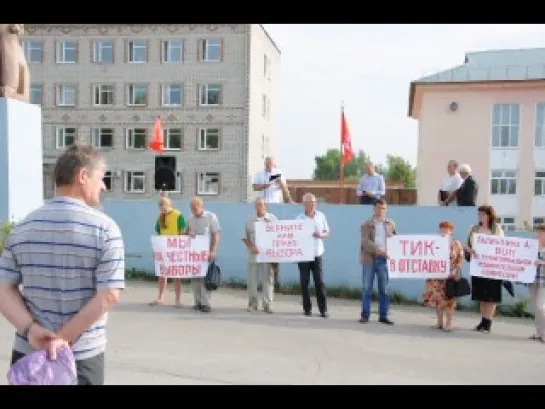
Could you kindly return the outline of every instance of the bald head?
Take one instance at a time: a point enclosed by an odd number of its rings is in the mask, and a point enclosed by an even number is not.
[[[263,217],[266,213],[267,210],[265,201],[264,200],[262,197],[260,197],[256,199],[254,203],[255,203],[256,215],[259,217]]]
[[[204,210],[204,206],[203,202],[201,198],[196,196],[197,197],[193,197],[190,201],[190,206],[192,214],[196,216],[196,217],[200,217],[202,214]]]
[[[275,161],[273,157],[266,157],[264,162],[265,168],[268,172],[272,171],[272,170],[275,166]]]

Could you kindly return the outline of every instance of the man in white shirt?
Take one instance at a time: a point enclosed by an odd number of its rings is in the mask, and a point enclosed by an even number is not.
[[[447,169],[448,175],[441,182],[438,194],[438,202],[440,206],[455,206],[455,201],[448,202],[447,200],[451,194],[459,189],[463,182],[463,180],[458,171],[459,163],[455,160],[450,160],[447,165]]]
[[[272,313],[272,305],[274,294],[274,272],[271,263],[256,263],[256,257],[259,253],[259,249],[256,247],[255,230],[256,223],[269,223],[278,220],[274,214],[267,212],[267,208],[263,198],[257,198],[255,202],[255,214],[252,215],[245,221],[244,234],[242,239],[248,250],[248,280],[247,284],[248,296],[248,312],[257,311],[259,307],[259,300],[258,283],[261,278],[262,288],[262,306],[264,311],[268,313]]]
[[[271,203],[283,203],[285,199],[283,193],[282,184],[286,184],[284,176],[281,170],[275,167],[274,158],[270,157],[266,157],[264,163],[266,168],[256,173],[253,182],[253,190],[258,192],[258,197],[263,198],[266,204]]]
[[[323,272],[322,257],[325,250],[323,240],[329,236],[330,229],[325,215],[316,209],[317,203],[315,196],[310,193],[306,193],[303,197],[304,209],[304,213],[299,214],[295,220],[310,220],[314,222],[315,228],[313,234],[314,239],[315,257],[313,261],[297,263],[300,274],[300,279],[303,302],[304,315],[311,316],[312,312],[312,305],[309,292],[310,276],[312,272],[317,301],[321,317],[328,318],[326,293],[326,290],[323,279]]]

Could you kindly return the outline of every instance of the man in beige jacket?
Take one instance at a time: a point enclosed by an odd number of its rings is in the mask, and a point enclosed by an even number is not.
[[[379,322],[389,325],[394,324],[388,317],[389,304],[388,287],[388,272],[387,261],[388,257],[386,244],[387,238],[396,234],[396,230],[394,222],[386,217],[387,202],[383,199],[378,199],[375,203],[373,209],[373,217],[361,225],[361,235],[360,258],[363,269],[362,307],[360,323],[368,323],[371,310],[371,305],[374,277],[377,276],[379,299]]]

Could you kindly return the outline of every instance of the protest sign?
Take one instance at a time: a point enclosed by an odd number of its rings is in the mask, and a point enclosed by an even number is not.
[[[289,262],[301,262],[314,260],[314,251],[315,239],[313,238],[314,228],[314,223],[309,220],[286,220],[267,223],[255,222],[256,243],[259,253],[256,257],[257,263],[274,262],[278,263]]]
[[[474,276],[506,281],[526,283],[533,283],[535,279],[536,273],[535,261],[537,260],[538,252],[538,242],[534,239],[495,236],[475,233],[472,238],[473,248],[478,255],[472,258],[470,265],[470,274]]]
[[[450,270],[450,245],[449,238],[436,235],[395,235],[387,239],[388,269],[390,278],[427,279],[445,279],[449,276]]]
[[[208,236],[199,235],[194,238],[187,236],[151,236],[151,244],[155,266],[155,272],[156,276],[175,278],[197,278],[206,276],[208,266],[209,248],[210,240]]]

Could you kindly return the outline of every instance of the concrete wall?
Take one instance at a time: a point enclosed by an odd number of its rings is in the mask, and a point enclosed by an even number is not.
[[[326,252],[324,258],[325,281],[328,286],[345,286],[355,288],[361,288],[361,267],[359,263],[360,223],[371,216],[371,207],[356,205],[336,205],[324,204],[319,207],[327,216],[332,233],[326,244]],[[106,199],[104,203],[104,211],[118,223],[123,233],[126,245],[127,267],[152,271],[154,267],[149,242],[157,214],[157,205],[155,200],[135,201],[117,199]],[[218,260],[221,266],[224,280],[235,278],[245,280],[247,253],[241,241],[244,220],[253,212],[253,204],[244,204],[211,202],[206,204],[207,209],[216,213],[222,226],[221,240],[218,251]],[[389,206],[389,216],[395,220],[399,232],[406,234],[421,234],[435,232],[440,221],[447,220],[453,222],[456,228],[455,237],[459,240],[465,240],[469,228],[476,221],[476,210],[472,208],[451,208],[416,206]],[[424,285],[424,280],[392,280],[391,289],[402,293],[409,299],[420,299]],[[272,205],[268,208],[280,219],[290,219],[303,210],[301,205]],[[284,283],[298,281],[297,267],[293,264],[281,264],[281,278]],[[187,201],[175,201],[175,206],[185,214],[189,214],[189,205]],[[524,286],[517,286],[517,294],[526,298],[528,292]],[[510,296],[504,296],[505,303],[514,302]],[[464,275],[469,276],[467,265],[464,269]]]

